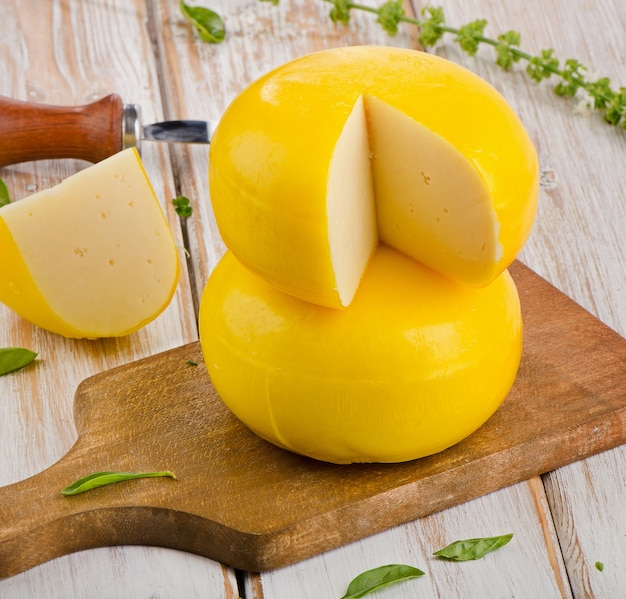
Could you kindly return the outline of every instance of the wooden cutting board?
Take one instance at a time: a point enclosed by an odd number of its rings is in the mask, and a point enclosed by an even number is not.
[[[244,570],[259,571],[279,567],[468,500],[626,442],[626,341],[524,266],[516,262],[512,270],[520,292],[525,323],[525,348],[519,376],[507,400],[484,426],[461,443],[437,455],[402,464],[338,466],[314,461],[276,448],[255,436],[230,414],[214,392],[205,369],[199,344],[194,343],[93,376],[78,385],[73,409],[79,439],[66,456],[45,471],[22,482],[0,488],[0,578],[8,577],[58,556],[93,547],[126,544],[166,546],[196,553]],[[172,469],[179,479],[146,479],[109,485],[74,497],[62,497],[60,490],[81,476],[98,471],[144,471]]]

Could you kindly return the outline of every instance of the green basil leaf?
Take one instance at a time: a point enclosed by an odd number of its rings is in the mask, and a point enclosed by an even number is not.
[[[214,11],[204,7],[189,6],[182,0],[180,2],[180,9],[183,15],[192,23],[202,40],[209,43],[221,43],[225,37],[225,26],[221,17]]]
[[[12,347],[0,348],[0,376],[4,375],[19,369],[29,364],[37,357],[37,353],[24,348]]]
[[[61,491],[62,495],[67,496],[76,495],[90,490],[99,487],[119,482],[143,478],[164,477],[172,478],[176,480],[176,476],[170,471],[136,473],[128,472],[99,472],[88,475],[79,479],[72,484]]]
[[[603,562],[597,561],[595,564],[596,569],[601,572],[604,570],[604,566]]]
[[[7,187],[4,181],[0,178],[0,207],[7,205],[11,202],[9,192]]]
[[[493,551],[507,544],[513,538],[513,533],[499,536],[470,539],[456,541],[442,549],[432,554],[448,560],[455,561],[463,561],[476,560],[482,558],[488,553]]]
[[[351,581],[345,595],[340,599],[357,599],[363,597],[368,594],[393,584],[420,577],[425,573],[413,566],[393,564],[372,569],[362,573]]]

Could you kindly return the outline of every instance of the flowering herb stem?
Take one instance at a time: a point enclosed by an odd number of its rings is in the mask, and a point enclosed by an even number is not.
[[[397,35],[399,23],[405,23],[416,26],[419,30],[419,42],[426,48],[433,46],[446,34],[452,34],[462,50],[471,56],[475,55],[481,44],[492,46],[496,52],[496,63],[504,69],[511,69],[515,63],[522,61],[526,62],[526,73],[537,83],[556,75],[560,80],[553,89],[557,95],[566,97],[581,96],[590,108],[600,111],[607,123],[620,126],[626,131],[626,87],[612,89],[610,78],[586,79],[587,68],[576,59],[567,59],[561,64],[552,49],[542,50],[537,56],[520,49],[521,35],[513,30],[505,32],[494,39],[483,34],[488,22],[484,19],[478,19],[460,27],[453,27],[445,23],[444,13],[441,7],[426,7],[421,12],[421,19],[411,17],[405,14],[402,0],[387,0],[377,8],[346,0],[322,0],[332,5],[329,16],[333,22],[344,25],[349,24],[352,10],[358,10],[377,15],[376,20],[389,35]]]

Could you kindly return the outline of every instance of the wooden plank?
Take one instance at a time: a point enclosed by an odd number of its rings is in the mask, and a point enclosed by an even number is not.
[[[63,105],[85,104],[114,91],[126,101],[141,104],[146,122],[162,119],[157,72],[144,0],[44,0],[33,3],[27,0],[8,0],[0,5],[1,59],[0,94],[24,100]],[[155,322],[130,337],[93,342],[65,340],[29,325],[0,305],[0,347],[15,345],[30,347],[39,352],[39,359],[33,367],[0,380],[0,485],[6,485],[39,472],[64,455],[77,438],[72,416],[72,398],[78,382],[95,373],[196,339],[196,326],[188,279],[184,273],[179,290],[169,308]],[[161,592],[170,595],[238,597],[234,574],[220,565],[185,554],[154,548],[106,548],[73,555],[0,583],[0,596],[10,598],[92,596],[94,584],[100,589],[99,596],[107,596],[107,586],[113,579],[125,589],[125,597],[143,597]],[[0,177],[7,183],[14,201],[55,183],[88,165],[83,161],[54,160],[35,163],[25,163],[0,169]],[[183,245],[177,218],[168,200],[176,195],[167,147],[145,144],[142,158],[172,226],[179,245]]]
[[[76,444],[64,458],[34,478],[0,489],[0,521],[12,524],[0,532],[0,577],[6,577],[68,552],[107,545],[132,544],[158,545],[197,553],[245,570],[260,571],[280,567],[408,521],[436,512],[626,442],[626,341],[522,265],[516,263],[513,273],[520,292],[526,333],[522,365],[510,396],[485,426],[459,444],[439,454],[403,464],[359,464],[340,466],[313,461],[272,446],[249,431],[221,403],[207,376],[197,342],[105,372],[84,381],[77,390],[74,411],[79,436]],[[180,480],[154,479],[95,490],[76,498],[62,498],[59,490],[86,473],[108,471],[174,470]]]
[[[521,255],[526,263],[620,334],[626,337],[626,296],[623,283],[626,277],[626,204],[623,199],[622,165],[626,163],[626,137],[623,130],[605,125],[599,116],[581,108],[579,101],[559,98],[553,92],[555,82],[533,83],[518,66],[511,74],[503,72],[493,64],[493,49],[483,48],[474,59],[463,55],[449,37],[435,51],[475,71],[496,86],[513,105],[528,128],[539,152],[543,175],[538,216],[533,234]],[[623,566],[625,519],[624,498],[626,490],[626,448],[622,447],[561,469],[544,477],[550,504],[574,595],[578,597],[620,597],[626,587],[626,571]],[[615,89],[626,83],[625,47],[623,33],[626,27],[626,4],[618,0],[600,0],[591,7],[583,2],[562,3],[557,0],[532,0],[522,3],[503,3],[496,0],[469,0],[462,3],[445,0],[437,4],[443,5],[448,23],[458,26],[480,17],[488,19],[487,33],[493,36],[510,29],[521,31],[523,48],[533,53],[552,47],[558,59],[575,58],[587,66],[589,77],[609,76]],[[601,573],[594,566],[596,560],[605,563]]]
[[[426,572],[423,577],[380,592],[381,599],[431,599],[435,597],[513,597],[527,599],[569,599],[571,595],[552,571],[540,566],[549,561],[549,545],[545,544],[541,527],[536,519],[536,505],[526,483],[521,483],[500,492],[467,502],[462,505],[404,525],[292,566],[273,571],[248,579],[246,594],[247,599],[317,599],[321,597],[342,597],[351,579],[366,569],[392,563],[410,564]],[[507,546],[479,561],[470,563],[449,563],[432,556],[434,551],[457,539],[513,533],[514,537]]]

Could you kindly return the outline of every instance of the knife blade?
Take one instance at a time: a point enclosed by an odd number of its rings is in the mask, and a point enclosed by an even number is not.
[[[99,100],[80,106],[57,106],[20,101],[0,96],[0,167],[27,161],[60,158],[71,158],[97,162],[123,149],[134,146],[141,150],[141,141],[196,143],[208,144],[216,125],[215,121],[179,120],[143,125],[141,121],[141,110],[138,104],[124,104],[118,94],[111,94]]]

